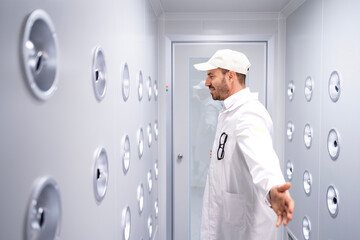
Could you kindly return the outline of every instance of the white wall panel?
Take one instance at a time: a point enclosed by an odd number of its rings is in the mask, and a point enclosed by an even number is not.
[[[321,163],[320,219],[320,239],[354,239],[360,237],[360,229],[354,223],[358,221],[356,216],[360,214],[360,208],[358,204],[360,201],[360,190],[352,184],[359,181],[359,177],[358,170],[360,166],[357,155],[360,139],[359,130],[357,127],[360,117],[359,111],[357,110],[359,82],[356,79],[360,72],[358,65],[360,61],[360,49],[359,45],[360,35],[360,31],[354,24],[360,22],[360,17],[357,10],[359,9],[360,5],[359,1],[352,1],[348,0],[341,3],[337,1],[323,1],[324,23],[323,46],[324,58],[323,76],[322,89],[324,89],[324,93],[322,97],[323,105],[323,110],[322,125],[324,130],[322,134]],[[328,84],[330,75],[333,70],[338,70],[341,75],[341,95],[335,104],[330,98],[328,92]],[[331,128],[336,128],[340,136],[340,154],[336,160],[332,160],[327,150],[327,136]],[[337,188],[339,195],[338,201],[339,211],[336,217],[331,217],[328,211],[326,201],[326,192],[329,185],[333,185]]]
[[[294,164],[293,171],[292,187],[290,192],[295,201],[295,208],[294,217],[288,226],[291,232],[299,239],[303,239],[302,226],[303,217],[307,216],[311,223],[311,239],[318,239],[318,235],[319,229],[318,222],[320,166],[319,160],[320,156],[321,134],[321,96],[322,92],[321,85],[322,76],[321,69],[321,52],[322,28],[321,1],[307,1],[290,16],[287,18],[286,31],[287,37],[286,60],[286,79],[285,86],[287,87],[290,81],[294,81],[295,89],[292,100],[290,101],[286,91],[285,96],[286,100],[285,109],[285,122],[292,121],[295,128],[292,141],[288,141],[286,135],[285,152],[285,161],[289,160]],[[304,128],[307,123],[313,128],[313,136],[311,148],[306,147],[304,141]],[[312,98],[308,103],[305,97],[305,79],[310,76],[314,82]],[[305,194],[303,183],[304,171],[308,171],[312,176],[312,187],[309,195]]]
[[[0,184],[1,196],[0,239],[23,239],[23,231],[27,208],[34,181],[40,176],[51,175],[58,183],[62,202],[61,239],[121,239],[121,211],[127,204],[131,208],[131,239],[147,238],[147,220],[149,215],[153,216],[153,233],[157,227],[154,210],[154,202],[158,194],[157,181],[153,176],[153,188],[151,194],[145,191],[144,210],[140,216],[137,211],[136,190],[140,183],[147,185],[146,175],[150,168],[154,173],[154,163],[158,155],[158,145],[154,138],[150,148],[145,145],[143,158],[138,159],[136,145],[136,132],[139,127],[145,129],[148,124],[158,120],[157,103],[153,97],[150,102],[144,98],[140,103],[137,97],[136,76],[140,68],[145,79],[150,75],[153,81],[157,79],[157,25],[155,16],[148,1],[141,0],[131,1],[87,1],[85,6],[81,1],[2,1],[0,10],[1,70],[3,77],[0,100],[1,126],[0,150],[3,155],[1,159]],[[43,8],[50,16],[55,27],[59,46],[59,85],[53,96],[48,101],[40,101],[34,97],[27,85],[21,59],[21,46],[22,34],[27,17],[34,9]],[[104,146],[107,152],[109,163],[109,177],[107,193],[100,204],[95,201],[92,178],[94,161],[94,152],[98,146]],[[99,45],[103,48],[107,67],[107,88],[104,99],[100,102],[96,99],[92,83],[92,65],[93,49]],[[131,157],[129,171],[124,176],[121,160],[121,139],[126,134],[130,135]],[[121,67],[126,61],[129,65],[130,81],[130,95],[126,103],[123,99],[121,89]]]
[[[291,232],[299,239],[304,239],[301,227],[303,218],[305,215],[311,220],[311,230],[310,239],[354,239],[360,235],[359,229],[353,225],[360,210],[358,204],[360,197],[360,193],[351,183],[358,181],[357,172],[359,166],[356,155],[359,138],[359,134],[356,125],[360,117],[356,109],[358,82],[351,80],[359,74],[357,65],[359,61],[360,49],[358,45],[360,34],[352,25],[360,20],[358,15],[359,3],[355,1],[340,2],[336,1],[319,1],[307,1],[287,19],[287,27],[286,84],[292,79],[295,84],[295,92],[293,101],[286,101],[286,121],[292,119],[295,125],[294,142],[286,142],[285,155],[287,159],[293,159],[294,166],[292,194],[295,200],[296,206],[293,221],[288,225]],[[339,71],[341,78],[341,92],[338,101],[334,102],[330,99],[328,91],[329,77],[334,70]],[[328,136],[330,129],[336,129],[340,137],[336,144],[340,147],[340,154],[336,160],[331,159],[327,148]],[[335,202],[338,206],[338,212],[336,216],[330,216],[327,205],[327,190],[330,185],[335,186],[338,192],[338,197]],[[305,149],[302,138],[304,123],[310,123],[314,130],[314,141],[311,149]],[[310,197],[306,196],[303,189],[302,175],[304,170],[309,170],[313,177],[313,188]],[[314,79],[313,98],[309,103],[304,98],[304,81],[308,75]]]

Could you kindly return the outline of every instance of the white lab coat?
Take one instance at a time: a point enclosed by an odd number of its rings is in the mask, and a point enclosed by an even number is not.
[[[219,114],[217,130],[212,150],[212,155],[204,193],[201,232],[200,240],[275,240],[276,222],[276,215],[270,207],[268,200],[268,192],[273,186],[285,183],[280,167],[278,158],[273,148],[272,141],[272,121],[266,109],[258,100],[258,95],[246,88],[227,98],[224,102],[225,110]],[[224,148],[225,154],[223,160],[218,160],[217,156],[220,135],[224,132],[228,135]]]

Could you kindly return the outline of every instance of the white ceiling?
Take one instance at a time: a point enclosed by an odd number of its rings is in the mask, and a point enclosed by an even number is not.
[[[215,13],[234,12],[281,12],[292,0],[158,0],[163,12],[168,13],[193,13],[197,12],[202,13],[217,12]]]

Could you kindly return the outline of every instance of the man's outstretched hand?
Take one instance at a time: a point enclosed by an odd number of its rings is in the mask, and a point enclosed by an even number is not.
[[[289,193],[288,189],[290,189],[291,185],[292,184],[288,182],[283,185],[276,186],[272,188],[271,189],[269,195],[270,193],[270,200],[271,206],[274,211],[277,215],[278,217],[276,225],[277,227],[281,226],[282,221],[285,227],[292,218],[294,207],[294,202]]]

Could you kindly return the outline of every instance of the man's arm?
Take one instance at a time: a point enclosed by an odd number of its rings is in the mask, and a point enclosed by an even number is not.
[[[291,183],[288,182],[282,185],[272,187],[269,194],[270,196],[270,200],[271,206],[274,211],[278,217],[276,225],[277,227],[281,226],[282,221],[285,227],[292,218],[294,207],[294,202],[290,195],[288,190],[291,186]]]

